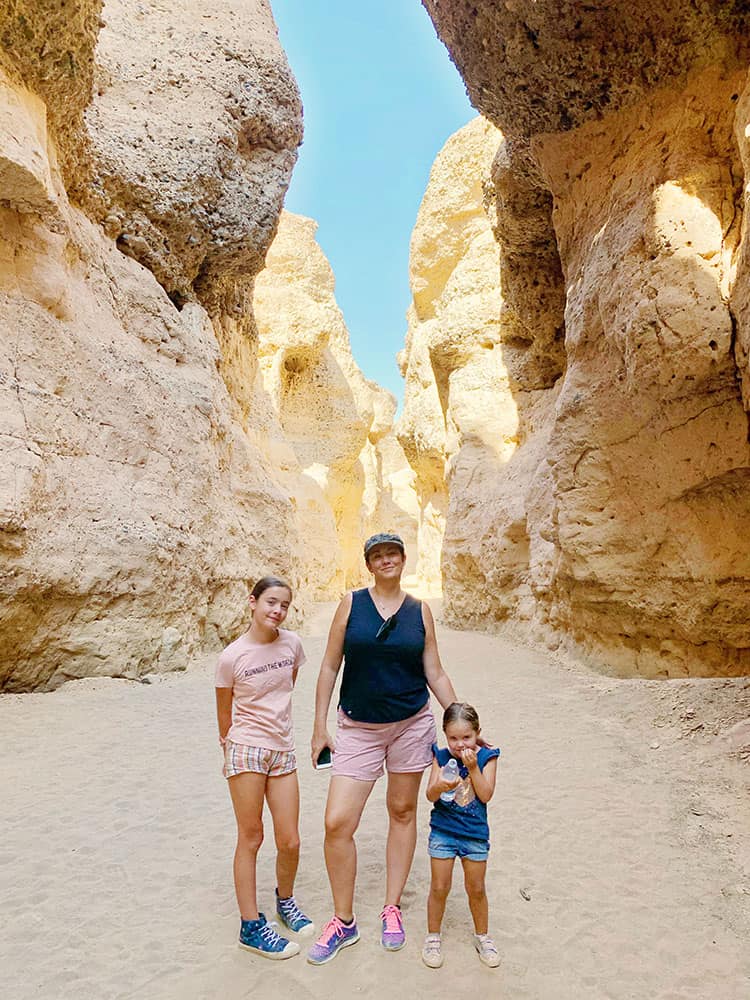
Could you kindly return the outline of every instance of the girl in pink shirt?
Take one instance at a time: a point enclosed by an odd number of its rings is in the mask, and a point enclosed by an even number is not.
[[[290,702],[298,671],[306,659],[299,637],[282,627],[293,596],[288,583],[276,577],[264,577],[253,588],[249,600],[253,615],[250,629],[223,650],[216,668],[215,683],[220,744],[224,749],[224,773],[227,778],[238,829],[237,844],[234,857],[234,881],[241,918],[240,945],[269,959],[286,959],[299,953],[299,945],[279,935],[256,905],[256,859],[263,837],[263,805],[266,800],[272,817],[276,847],[276,913],[283,925],[296,934],[311,935],[314,927],[296,903],[293,892],[299,857],[299,792]]]

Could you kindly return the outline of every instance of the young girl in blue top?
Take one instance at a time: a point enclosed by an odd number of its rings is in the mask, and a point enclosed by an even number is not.
[[[448,744],[448,749],[433,748],[433,761],[426,794],[432,805],[428,850],[431,860],[431,883],[428,901],[428,932],[421,957],[428,967],[437,968],[442,965],[441,928],[446,902],[451,886],[455,858],[460,857],[464,872],[464,881],[474,925],[474,944],[481,961],[489,967],[498,967],[500,959],[496,946],[488,934],[488,907],[485,885],[486,864],[489,850],[489,831],[486,806],[494,792],[499,749],[480,745],[480,725],[477,710],[465,703],[452,703],[444,711],[443,728]],[[458,763],[458,775],[451,779],[443,778],[442,770],[451,757]],[[455,790],[454,798],[448,802],[441,799],[441,794]]]

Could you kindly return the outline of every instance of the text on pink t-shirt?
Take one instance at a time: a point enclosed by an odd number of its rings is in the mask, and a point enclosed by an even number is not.
[[[225,648],[220,657],[215,671],[215,687],[233,689],[232,722],[227,738],[233,742],[244,745],[284,751],[294,750],[291,705],[294,672],[307,661],[301,643],[296,633],[280,628],[278,638],[270,643],[257,643],[245,633]]]

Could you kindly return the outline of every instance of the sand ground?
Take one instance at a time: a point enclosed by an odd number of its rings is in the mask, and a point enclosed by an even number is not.
[[[326,967],[312,968],[300,957],[274,964],[235,948],[238,923],[231,881],[234,826],[215,734],[211,663],[144,684],[122,680],[84,680],[50,694],[0,697],[0,912],[0,995],[11,1000],[108,1000],[112,998],[307,998],[500,996],[515,1000],[748,1000],[750,993],[750,762],[746,751],[724,735],[731,725],[750,716],[750,679],[658,683],[601,677],[499,637],[439,629],[441,653],[460,694],[479,708],[487,736],[502,748],[496,795],[489,807],[493,846],[488,869],[491,926],[504,958],[498,970],[482,968],[471,947],[468,913],[458,871],[444,926],[445,966],[428,971],[419,960],[429,875],[425,845],[429,804],[420,804],[418,849],[404,904],[408,946],[398,954],[385,954],[378,944],[378,914],[382,904],[384,815],[382,781],[373,794],[358,837],[360,859],[356,906],[363,940]],[[295,694],[295,720],[301,754],[303,848],[297,895],[318,924],[331,914],[322,853],[322,820],[328,777],[307,765],[314,682],[331,608],[321,608],[303,636],[309,659]],[[259,863],[260,908],[271,911],[274,886],[270,830]]]

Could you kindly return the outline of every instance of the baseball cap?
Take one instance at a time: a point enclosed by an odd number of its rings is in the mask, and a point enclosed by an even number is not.
[[[367,557],[369,553],[375,546],[383,544],[393,544],[398,546],[405,555],[405,549],[403,541],[400,536],[394,533],[386,532],[374,534],[367,539],[364,544],[364,556]]]

